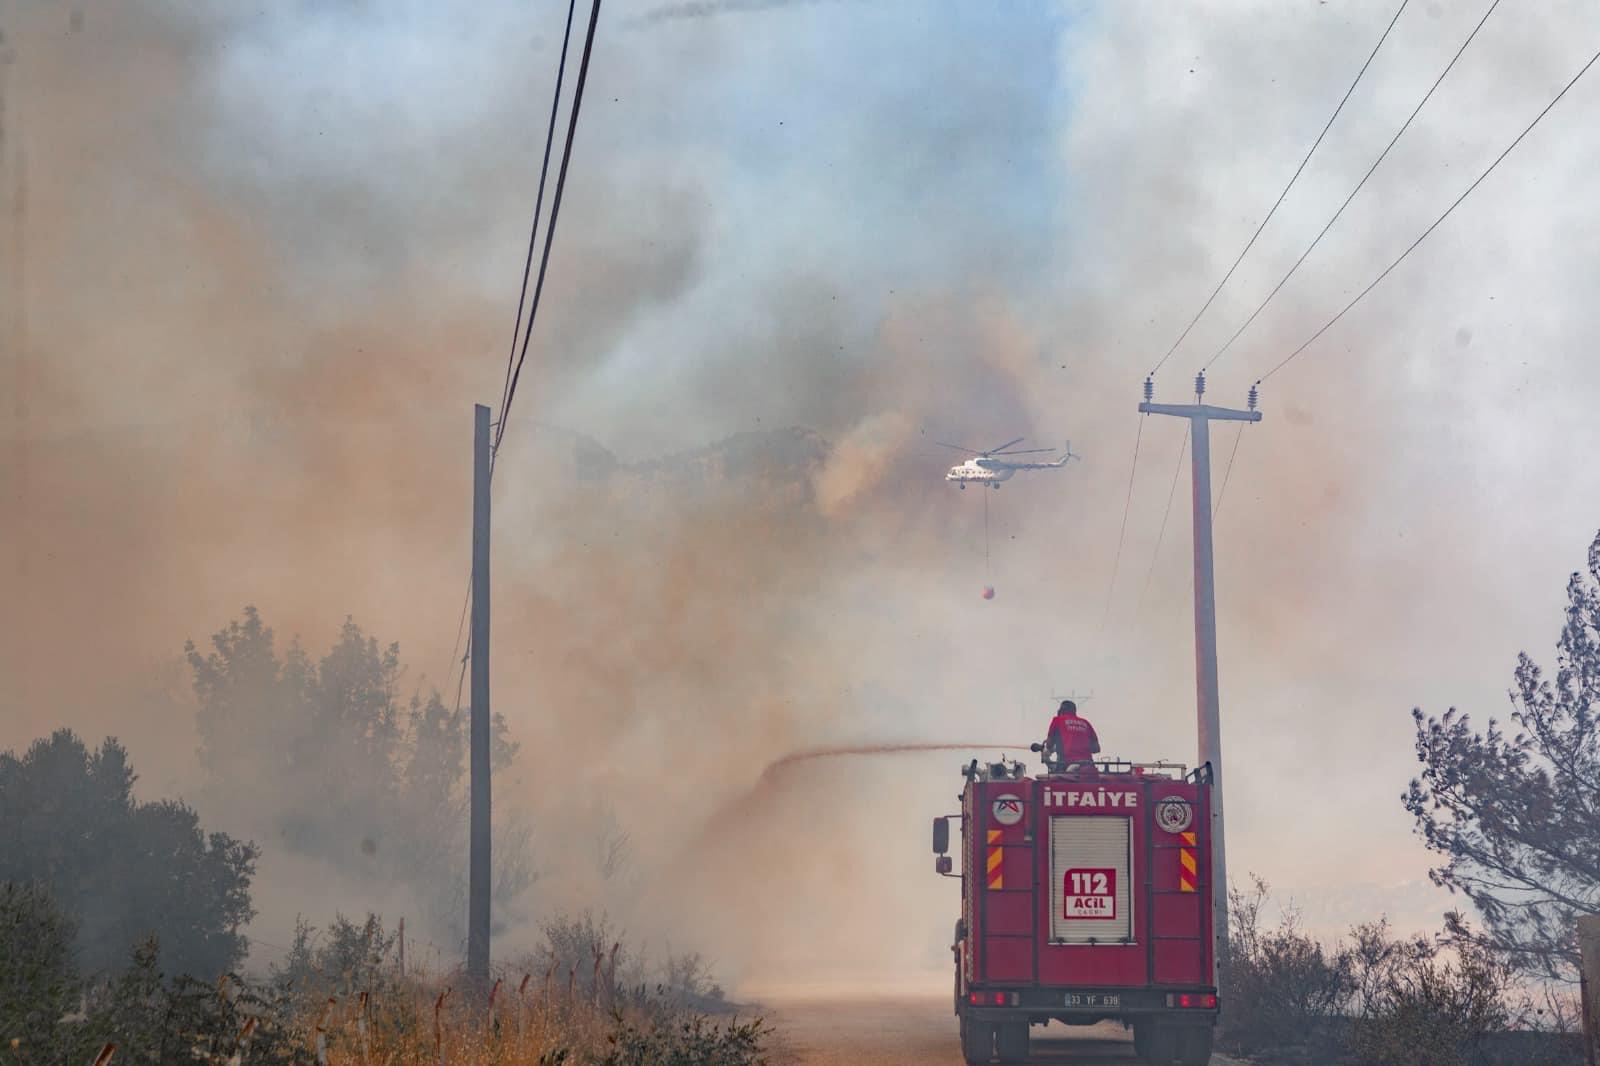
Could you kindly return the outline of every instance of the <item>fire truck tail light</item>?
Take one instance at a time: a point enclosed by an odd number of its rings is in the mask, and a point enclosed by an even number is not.
[[[985,1006],[999,1006],[1014,1005],[1018,1002],[1016,993],[994,992],[971,992],[969,996],[969,1001],[972,1005]]]
[[[1169,1007],[1188,1009],[1213,1009],[1217,1008],[1218,998],[1214,993],[1169,993],[1167,997],[1167,1003]]]

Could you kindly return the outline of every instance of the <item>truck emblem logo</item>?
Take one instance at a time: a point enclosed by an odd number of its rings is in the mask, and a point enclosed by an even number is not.
[[[1169,833],[1180,833],[1189,829],[1193,821],[1193,813],[1191,803],[1179,797],[1168,797],[1158,802],[1155,813],[1158,826]]]
[[[994,822],[1003,826],[1012,826],[1017,824],[1023,819],[1023,806],[1021,798],[1013,794],[1002,794],[994,799],[992,805],[992,817]]]

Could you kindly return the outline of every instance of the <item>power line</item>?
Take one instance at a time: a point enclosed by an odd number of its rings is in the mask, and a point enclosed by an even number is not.
[[[1100,625],[1103,630],[1109,614],[1123,550],[1134,482],[1138,461],[1144,418],[1139,418],[1125,500],[1124,510],[1113,564]]]
[[[1249,327],[1316,247],[1360,191],[1406,131],[1498,6],[1501,0],[1493,0],[1480,20],[1404,122],[1333,215],[1299,257],[1245,321],[1207,361],[1201,370],[1208,370]]]
[[[471,596],[470,573],[469,578],[458,625],[458,629],[453,644],[450,659],[450,665],[444,675],[447,679],[449,671],[456,668],[458,661],[456,657],[457,650],[461,650],[461,643],[469,608]],[[463,671],[466,657],[464,653],[461,662]],[[470,639],[465,652],[470,655]],[[458,683],[458,705],[459,703],[459,681]]]
[[[1237,428],[1235,440],[1225,469],[1225,473],[1221,483],[1213,509],[1213,520],[1220,510],[1236,455],[1237,455],[1245,423],[1240,423]]]
[[[1220,511],[1221,504],[1223,500],[1233,464],[1238,452],[1241,438],[1245,423],[1241,423],[1237,426],[1235,440],[1225,469],[1225,473],[1219,488],[1213,508],[1213,521]],[[1188,584],[1188,592],[1193,593],[1194,578],[1191,571]]]
[[[1237,426],[1235,440],[1230,453],[1224,476],[1220,485],[1213,508],[1213,522],[1219,512],[1223,500],[1233,464],[1239,449],[1239,445],[1244,427],[1243,422]],[[1194,577],[1192,571],[1188,577],[1187,592],[1192,595],[1194,586]]]
[[[1180,476],[1189,441],[1188,434],[1184,434],[1180,448],[1180,452],[1174,472],[1166,504],[1150,566],[1147,572],[1146,580],[1141,590],[1139,601],[1139,609],[1143,606],[1159,558],[1159,554],[1168,522],[1177,484]]]
[[[1297,348],[1258,379],[1258,383],[1266,381],[1292,361],[1325,333],[1380,283],[1452,213],[1524,139],[1600,58],[1598,50],[1559,92],[1456,200],[1415,240],[1369,284],[1326,323]]]
[[[502,406],[493,444],[496,452],[506,430],[508,417],[526,356],[546,277],[553,239],[558,219],[586,82],[602,0],[593,0],[568,126],[540,263],[521,348]]]
[[[522,332],[523,315],[545,191],[575,11],[576,0],[570,0],[555,81],[535,205],[508,357],[500,402],[502,417],[509,400],[519,336]],[[459,713],[461,689],[470,652],[470,639],[466,648],[461,647],[471,596],[470,574],[446,673],[459,669],[455,710]],[[465,650],[459,662],[456,652]],[[491,475],[494,456],[491,452]],[[531,329],[532,317],[530,312],[529,325]]]
[[[1389,35],[1391,30],[1410,1],[1402,1],[1371,52],[1320,133],[1267,214],[1221,280],[1153,370],[1151,376],[1159,370],[1183,342],[1229,280],[1276,212],[1318,148]]]
[[[522,318],[531,270],[554,137],[575,8],[577,0],[569,0],[569,5],[553,93],[534,212],[519,294],[519,298],[503,384],[499,410],[504,411],[510,390],[514,362],[516,358],[518,338],[522,328]]]
[[[462,694],[467,667],[471,654],[471,644],[470,636],[468,642],[460,661],[452,718],[458,717],[461,709]]]
[[[1150,380],[1174,354],[1226,285],[1273,217],[1323,141],[1384,44],[1410,0],[1402,0],[1331,115],[1269,210],[1220,281],[1146,378],[1147,400],[1150,387]],[[1128,490],[1111,579],[1101,623],[1102,629],[1108,616],[1123,547],[1140,442],[1136,436],[1133,468],[1130,473]],[[1156,548],[1158,554],[1170,512],[1177,476],[1175,472]],[[1188,441],[1186,437],[1178,461],[1179,472]],[[1150,573],[1154,571],[1155,561],[1153,557]],[[1147,574],[1145,589],[1151,579]],[[1141,591],[1140,602],[1145,598]]]

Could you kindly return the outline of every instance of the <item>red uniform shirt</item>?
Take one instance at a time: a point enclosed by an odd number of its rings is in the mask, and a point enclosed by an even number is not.
[[[1057,715],[1052,719],[1046,742],[1055,741],[1059,746],[1063,763],[1089,762],[1098,749],[1098,740],[1093,726],[1083,718],[1073,715]]]

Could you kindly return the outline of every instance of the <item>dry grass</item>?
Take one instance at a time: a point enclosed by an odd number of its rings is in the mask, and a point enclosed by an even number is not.
[[[85,989],[82,1009],[70,1015],[52,1001],[45,1017],[57,1019],[26,1041],[15,1039],[0,1044],[0,1063],[33,1066],[47,1062],[164,1063],[182,1060],[227,1065],[344,1066],[760,1066],[783,1060],[762,1021],[733,1018],[699,955],[671,956],[658,968],[628,958],[619,941],[599,937],[604,923],[554,920],[546,927],[550,943],[523,963],[528,972],[507,975],[486,987],[460,973],[405,972],[387,958],[392,941],[374,915],[358,925],[338,917],[317,940],[303,923],[285,964],[260,981],[227,976],[215,982],[162,977],[156,943],[142,944],[125,974]]]
[[[696,1022],[692,1012],[664,1006],[644,992],[622,995],[602,985],[598,993],[550,974],[498,981],[488,992],[465,984],[459,974],[450,978],[410,979],[385,991],[328,998],[314,1016],[300,1020],[316,1061],[334,1066],[572,1066],[634,1060],[617,1057],[627,1031],[644,1034],[699,1025],[726,1031],[736,1022]],[[765,1056],[725,1061],[770,1061]],[[752,1043],[758,1050],[768,1042],[764,1039]]]
[[[529,990],[531,979],[506,993],[506,982],[500,981],[489,994],[470,986],[463,988],[459,974],[455,979],[411,980],[379,992],[327,998],[314,1017],[301,1017],[312,1051],[320,1061],[335,1066],[378,1064],[535,1064],[588,1061],[601,1057],[614,1023],[607,1010],[593,998],[580,993],[569,995],[566,988]]]

